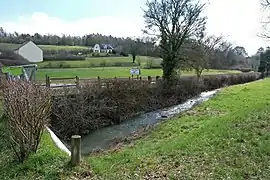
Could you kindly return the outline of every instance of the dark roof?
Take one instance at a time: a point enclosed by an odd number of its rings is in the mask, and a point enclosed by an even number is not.
[[[100,47],[102,49],[113,49],[113,47],[109,44],[101,44]]]
[[[26,42],[22,44],[18,44],[6,43],[0,43],[0,50],[10,50],[14,51],[17,50],[29,42],[31,41],[26,41]]]

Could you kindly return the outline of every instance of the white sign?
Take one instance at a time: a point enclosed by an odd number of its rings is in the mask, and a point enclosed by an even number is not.
[[[130,69],[130,74],[133,75],[140,75],[140,69]]]

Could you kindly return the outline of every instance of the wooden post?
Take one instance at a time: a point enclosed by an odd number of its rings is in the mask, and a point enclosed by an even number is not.
[[[48,77],[48,86],[50,89],[51,85],[51,81],[49,75]]]
[[[148,76],[148,81],[150,85],[152,81],[152,77],[150,76]]]
[[[76,75],[75,80],[76,86],[79,87],[79,77],[77,76]]]
[[[49,89],[50,85],[50,78],[46,73],[45,77],[46,87],[48,87]]]
[[[71,164],[72,166],[76,166],[80,164],[81,160],[81,136],[77,135],[73,135],[71,139]]]

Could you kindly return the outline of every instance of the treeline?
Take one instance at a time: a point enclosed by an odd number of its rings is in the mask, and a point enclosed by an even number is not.
[[[96,44],[110,44],[114,47],[115,51],[119,54],[121,53],[145,56],[157,57],[161,57],[160,47],[156,45],[156,40],[152,38],[148,37],[142,37],[134,39],[130,38],[124,38],[109,36],[98,34],[88,34],[81,37],[77,36],[64,35],[60,36],[50,34],[44,35],[37,33],[33,35],[21,33],[21,34],[16,32],[12,33],[7,32],[0,26],[0,43],[13,43],[20,44],[30,40],[39,45],[59,45],[68,46],[85,46],[92,47]],[[207,63],[207,68],[223,69],[252,68],[256,65],[255,69],[259,67],[257,64],[258,59],[249,57],[247,59],[247,53],[244,47],[238,46],[234,46],[230,43],[223,39],[215,47],[210,55],[209,60]],[[67,55],[74,59],[78,52],[77,50],[72,53],[72,51],[63,52],[52,50],[46,50],[45,55],[54,56],[56,52],[60,56],[66,57]],[[186,41],[186,47],[193,49],[189,43],[192,41]],[[82,54],[89,54],[88,50],[80,50]],[[194,52],[190,51],[187,56],[194,56]]]
[[[43,35],[36,33],[33,35],[21,33],[21,34],[16,32],[12,33],[7,32],[0,26],[0,43],[10,43],[21,44],[25,42],[30,40],[34,42],[35,44],[40,45],[47,45],[80,46],[94,47],[95,44],[109,44],[113,46],[116,51],[120,52],[131,53],[135,48],[139,55],[148,56],[159,56],[156,48],[154,39],[147,37],[142,37],[134,39],[130,38],[124,38],[109,36],[98,34],[88,34],[81,37],[79,36],[72,36],[63,34],[62,36],[54,35],[51,34]]]

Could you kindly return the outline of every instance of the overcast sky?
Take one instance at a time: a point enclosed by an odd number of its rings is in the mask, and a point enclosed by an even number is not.
[[[32,34],[36,32],[43,34],[51,33],[61,35],[61,33],[81,36],[87,33],[98,33],[122,37],[133,36],[139,36],[143,34],[141,30],[144,26],[141,7],[143,7],[145,0],[103,0],[101,1],[85,0],[18,0],[2,1],[0,9],[0,25],[6,30],[10,32],[14,31]],[[255,53],[260,46],[264,47],[268,46],[269,42],[263,40],[256,35],[260,32],[261,13],[259,0],[210,0],[210,3],[204,13],[208,16],[208,22],[207,27],[210,34],[220,35],[222,34],[231,42],[236,45],[244,46],[250,55]],[[14,5],[16,1],[16,7]]]

